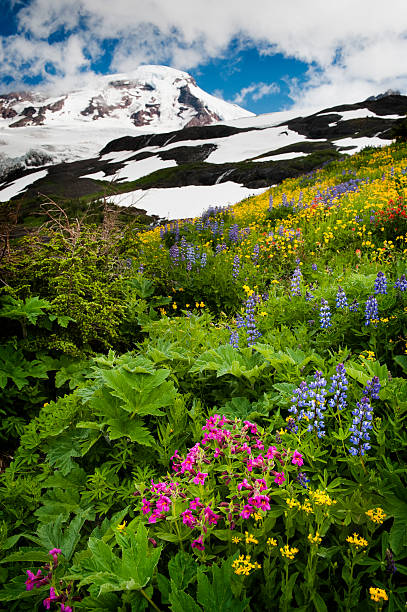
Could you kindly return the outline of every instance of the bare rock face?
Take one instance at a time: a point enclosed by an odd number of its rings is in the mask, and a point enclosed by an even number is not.
[[[154,117],[160,118],[160,109],[159,104],[146,104],[145,110],[141,110],[134,113],[130,116],[133,122],[136,127],[140,127],[151,124]]]

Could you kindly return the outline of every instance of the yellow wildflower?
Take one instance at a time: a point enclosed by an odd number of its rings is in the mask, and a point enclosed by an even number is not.
[[[275,547],[276,545],[277,547],[277,540],[276,540],[273,538],[268,538],[267,543],[267,545]]]
[[[320,536],[318,530],[313,537],[312,533],[308,535],[308,539],[311,544],[319,544],[322,540],[322,538]]]
[[[237,544],[241,541],[241,538],[237,536],[233,536],[235,537],[232,537],[232,543]]]
[[[250,533],[246,531],[245,534],[246,540],[246,544],[255,543],[253,544],[258,544],[258,540],[254,538],[253,534],[248,534]]]
[[[357,550],[359,548],[366,547],[368,544],[367,540],[360,536],[355,531],[352,536],[347,536],[346,541],[352,545],[356,546]]]
[[[288,559],[293,560],[295,556],[295,554],[299,552],[299,549],[293,547],[291,548],[287,545],[286,545],[282,548],[280,548],[280,552],[282,556]]]
[[[382,524],[387,516],[384,512],[382,508],[379,507],[368,510],[365,514],[370,518],[370,520],[373,522],[378,524]]]
[[[125,530],[127,522],[125,521],[122,522],[124,523],[117,525],[117,530],[121,533]]]
[[[370,587],[369,591],[371,599],[376,602],[380,602],[381,600],[386,601],[388,601],[388,597],[386,591],[383,589],[378,588]]]
[[[291,509],[297,506],[298,506],[300,509],[301,505],[299,502],[292,498],[288,498],[287,500],[286,498],[286,502],[290,509]]]

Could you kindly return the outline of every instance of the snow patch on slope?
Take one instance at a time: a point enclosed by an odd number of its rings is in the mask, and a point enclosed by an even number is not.
[[[48,174],[48,170],[40,170],[42,171],[35,172],[14,181],[7,187],[0,190],[0,202],[5,202],[9,200],[13,197],[24,191],[28,186],[37,181],[43,178]]]
[[[107,202],[126,207],[133,206],[146,210],[147,214],[156,215],[162,218],[175,219],[190,218],[199,216],[210,206],[226,206],[240,201],[245,198],[262,193],[267,189],[249,189],[232,182],[227,182],[210,186],[187,186],[176,188],[167,188],[163,189],[155,188],[144,191],[139,190],[106,198]]]

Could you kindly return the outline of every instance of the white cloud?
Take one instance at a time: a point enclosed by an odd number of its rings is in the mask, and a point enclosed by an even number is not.
[[[232,40],[242,47],[254,46],[263,54],[281,53],[287,57],[299,59],[311,65],[306,83],[300,89],[294,81],[290,83],[294,104],[300,106],[315,102],[319,107],[342,101],[349,101],[380,92],[389,87],[407,92],[407,67],[405,60],[407,49],[407,17],[405,0],[388,0],[385,6],[380,0],[343,0],[340,4],[323,0],[293,0],[283,3],[275,0],[226,0],[177,0],[173,3],[166,0],[117,0],[112,4],[111,0],[32,0],[18,12],[19,34],[0,40],[0,77],[6,75],[14,76],[23,70],[30,76],[45,76],[52,85],[80,82],[92,76],[89,70],[90,60],[102,54],[105,39],[117,41],[111,68],[120,72],[134,69],[141,63],[162,63],[186,70],[197,67],[215,57],[224,57]],[[58,31],[66,32],[69,39],[49,45],[48,37]],[[259,96],[268,95],[259,90],[244,88],[236,97]],[[52,61],[57,75],[46,76],[45,63]]]
[[[251,85],[241,89],[241,91],[237,93],[233,101],[237,104],[243,104],[247,97],[251,97],[254,101],[258,101],[265,96],[270,95],[274,93],[278,93],[280,91],[280,87],[276,83],[268,84],[262,82],[258,83],[252,83]]]

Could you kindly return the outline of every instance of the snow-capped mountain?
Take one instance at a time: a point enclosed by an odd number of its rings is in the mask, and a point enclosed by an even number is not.
[[[69,163],[62,163],[18,171],[0,186],[0,202],[11,198],[22,199],[32,208],[38,205],[44,195],[52,199],[84,197],[90,199],[103,195],[104,200],[122,206],[131,206],[160,217],[179,218],[199,215],[210,205],[226,205],[263,190],[285,178],[297,176],[319,167],[325,162],[354,153],[367,146],[382,146],[392,143],[392,129],[407,114],[407,96],[389,92],[361,102],[322,109],[299,116],[293,111],[275,113],[224,120],[211,125],[190,125],[173,131],[130,134],[112,140],[91,157]]]
[[[12,158],[23,155],[30,149],[38,149],[52,156],[55,161],[71,161],[95,155],[109,141],[120,136],[173,131],[184,127],[208,125],[220,121],[252,116],[253,114],[236,105],[224,101],[209,94],[197,86],[195,80],[188,73],[168,67],[147,65],[127,74],[116,74],[96,77],[92,85],[82,89],[57,96],[49,96],[36,92],[14,92],[0,95],[0,153]]]

